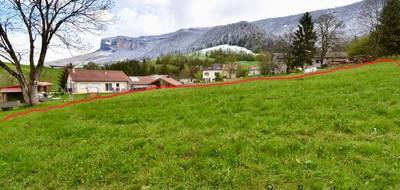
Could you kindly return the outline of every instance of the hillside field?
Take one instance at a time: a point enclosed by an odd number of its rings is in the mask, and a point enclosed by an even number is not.
[[[326,75],[288,81],[261,81],[229,86],[192,89],[169,89],[133,94],[106,100],[101,100],[43,113],[37,113],[0,123],[0,189],[195,189],[265,189],[269,185],[282,189],[295,189],[300,185],[308,189],[400,189],[400,67],[392,63],[381,63],[351,70],[341,71]]]
[[[41,81],[45,81],[53,83],[52,90],[56,91],[59,87],[58,80],[58,78],[62,72],[62,69],[45,68],[42,70]],[[17,80],[4,70],[5,69],[0,68],[0,87],[9,86],[19,85]],[[23,66],[22,69],[26,76],[29,76],[29,66]]]

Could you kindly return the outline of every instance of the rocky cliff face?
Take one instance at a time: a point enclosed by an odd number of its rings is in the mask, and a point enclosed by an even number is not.
[[[224,44],[236,45],[244,47],[251,50],[255,50],[263,44],[266,39],[280,36],[289,31],[295,30],[302,14],[285,17],[274,18],[251,22],[241,22],[227,25],[204,28],[197,28],[183,29],[172,33],[155,36],[147,36],[134,38],[121,36],[101,40],[100,49],[95,52],[85,55],[70,58],[49,63],[47,65],[64,65],[69,63],[78,64],[84,64],[88,62],[93,62],[101,64],[128,59],[153,58],[162,55],[178,53],[186,53]],[[359,19],[362,8],[363,2],[359,2],[354,4],[342,7],[311,12],[314,19],[323,14],[332,13],[345,23],[344,36],[348,38],[365,33],[366,28],[360,24]]]

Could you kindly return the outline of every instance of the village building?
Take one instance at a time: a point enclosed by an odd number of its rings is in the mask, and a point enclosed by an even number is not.
[[[238,66],[237,64],[224,64],[222,70],[223,71],[222,74],[223,79],[235,79],[237,78]]]
[[[130,85],[131,90],[138,90],[150,88],[172,87],[177,87],[183,85],[181,82],[177,81],[169,76],[167,75],[152,75],[150,76],[133,76],[129,77],[131,82]]]
[[[66,85],[67,91],[75,94],[96,93],[107,93],[128,91],[130,88],[130,80],[128,76],[124,72],[120,71],[100,70],[71,69],[70,68]]]
[[[255,66],[251,66],[250,68],[249,66],[249,71],[248,76],[252,77],[253,76],[257,76],[261,75],[261,72],[259,67]]]
[[[236,79],[237,77],[238,64],[214,64],[213,65],[203,70],[203,80],[206,82],[214,82],[218,80],[218,79],[222,80],[227,79]]]
[[[326,65],[330,66],[335,65],[347,64],[351,62],[347,59],[347,53],[345,52],[328,52],[324,59],[324,60],[323,64]],[[312,60],[312,65],[318,67],[316,68],[321,68],[322,66],[322,62],[320,58],[321,57],[315,56]]]
[[[23,97],[22,90],[21,86],[11,86],[9,87],[4,87],[0,88],[0,103],[9,102],[14,102],[19,101],[20,103],[24,103],[24,99]],[[47,98],[50,88],[52,85],[52,83],[46,82],[38,82],[37,84],[38,98],[41,99]]]
[[[183,79],[179,79],[179,83],[180,82],[183,84],[194,84],[200,82],[196,79],[192,78],[181,78]]]
[[[218,78],[219,76],[222,80],[223,65],[221,64],[213,64],[213,65],[203,70],[203,80],[206,82],[215,82]]]
[[[287,73],[288,67],[286,63],[285,56],[283,53],[273,53],[273,58],[272,63],[273,61],[274,66],[272,70],[272,73],[275,74],[283,74]]]
[[[308,66],[304,69],[304,73],[310,73],[318,71],[318,67],[314,65],[310,65],[312,66]]]
[[[347,64],[351,62],[347,59],[347,54],[344,52],[328,52],[324,60],[324,65],[328,65],[329,66],[334,65]],[[282,74],[287,72],[287,66],[286,66],[284,53],[273,53],[273,62],[275,66],[273,70],[274,75],[275,74]],[[314,67],[318,68],[317,69],[322,67],[322,63],[320,57],[316,56],[312,59],[312,63],[311,67],[309,67],[307,71],[309,71],[314,72],[315,68]]]

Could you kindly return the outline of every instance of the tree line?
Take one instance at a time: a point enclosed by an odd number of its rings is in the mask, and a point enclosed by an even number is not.
[[[84,66],[84,69],[95,70],[119,70],[124,72],[130,76],[143,76],[157,74],[164,74],[172,76],[176,78],[191,78],[202,79],[202,70],[214,64],[237,64],[238,68],[237,72],[238,76],[245,76],[247,73],[247,69],[239,65],[238,62],[243,61],[258,61],[258,55],[250,54],[243,52],[235,52],[231,51],[215,50],[216,51],[211,51],[204,54],[198,53],[191,55],[180,54],[160,56],[153,60],[146,59],[140,60],[127,60],[101,66],[95,63],[89,63]]]
[[[322,15],[315,19],[308,12],[303,15],[299,21],[298,28],[293,32],[288,32],[279,38],[276,43],[274,51],[282,53],[283,62],[287,65],[288,71],[292,71],[298,68],[304,69],[307,65],[312,65],[314,57],[318,57],[321,62],[321,66],[326,66],[325,59],[328,53],[332,51],[336,51],[341,41],[341,30],[345,27],[344,23],[337,18],[331,13]]]

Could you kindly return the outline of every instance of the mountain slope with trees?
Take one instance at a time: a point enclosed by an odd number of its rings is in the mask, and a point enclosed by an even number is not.
[[[227,25],[204,28],[192,28],[179,30],[175,32],[167,34],[155,36],[146,36],[134,38],[121,36],[104,39],[101,42],[100,49],[95,52],[85,55],[49,62],[48,65],[65,65],[71,62],[75,64],[81,64],[91,62],[102,63],[106,63],[128,59],[155,58],[162,55],[180,53],[187,53],[196,51],[202,49],[225,44],[240,45],[254,51],[259,47],[262,39],[267,39],[265,46],[269,46],[271,39],[276,39],[280,36],[284,36],[288,32],[295,30],[299,20],[303,14],[284,17],[267,19],[253,22],[241,22]],[[346,38],[351,38],[355,36],[359,36],[368,33],[368,28],[360,20],[360,16],[363,10],[364,4],[371,0],[364,0],[364,1],[341,7],[310,12],[312,17],[317,18],[322,15],[329,14],[333,15],[344,23],[343,33]]]

